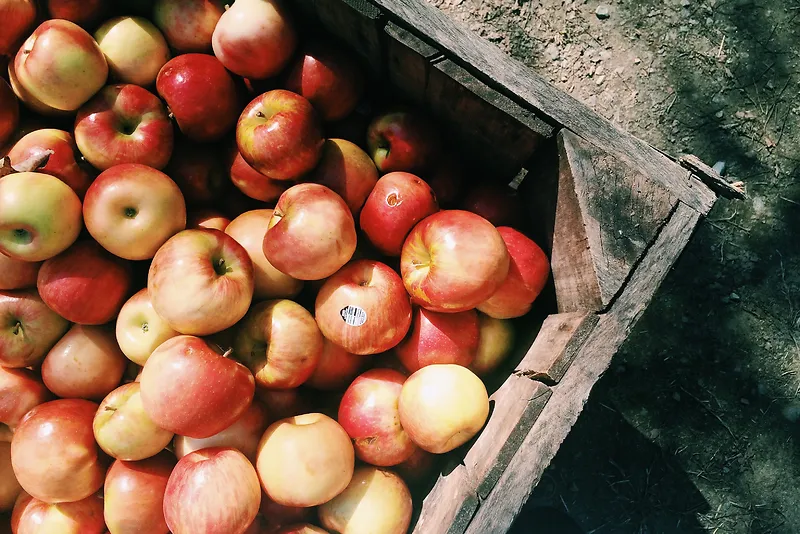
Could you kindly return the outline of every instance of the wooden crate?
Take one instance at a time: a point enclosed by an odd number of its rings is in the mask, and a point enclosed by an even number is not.
[[[299,20],[328,32],[359,54],[377,86],[433,114],[481,177],[512,182],[530,206],[533,233],[552,258],[552,295],[524,320],[520,350],[513,366],[489,382],[493,412],[478,438],[450,454],[419,504],[412,529],[417,534],[478,534],[507,532],[577,418],[593,387],[687,244],[701,218],[710,211],[719,194],[738,197],[740,193],[703,164],[683,165],[646,143],[614,127],[609,122],[421,0],[291,0]]]

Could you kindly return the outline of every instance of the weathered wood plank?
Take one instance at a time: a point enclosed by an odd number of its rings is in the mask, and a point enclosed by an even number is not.
[[[393,89],[398,89],[415,104],[420,105],[424,103],[429,74],[433,61],[442,56],[439,50],[425,42],[406,30],[390,22],[384,29],[387,36],[387,68],[388,80]]]
[[[412,534],[427,534],[436,533],[461,534],[466,528],[477,509],[479,501],[475,490],[476,482],[471,479],[467,470],[463,464],[459,464],[450,472],[445,475],[440,475],[434,486],[423,501],[421,512],[414,525]]]

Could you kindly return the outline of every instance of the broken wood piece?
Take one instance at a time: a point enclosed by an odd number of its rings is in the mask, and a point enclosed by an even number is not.
[[[681,155],[678,159],[679,163],[704,183],[712,190],[725,198],[742,200],[747,198],[743,182],[729,182],[712,167],[706,164],[696,156],[688,155]]]

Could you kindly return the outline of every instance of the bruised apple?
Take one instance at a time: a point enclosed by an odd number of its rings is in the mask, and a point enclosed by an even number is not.
[[[147,288],[143,288],[131,297],[122,307],[117,318],[115,332],[118,345],[127,358],[138,365],[144,365],[153,351],[165,341],[179,334],[176,330],[172,329],[166,321],[155,312]]]
[[[61,534],[101,534],[106,531],[103,516],[103,501],[99,494],[93,494],[83,499],[72,502],[50,503],[35,498],[27,494],[23,494],[17,501],[12,514],[11,520],[12,532],[19,534],[56,533]]]
[[[34,407],[52,399],[52,394],[45,386],[41,379],[32,371],[28,369],[13,369],[0,366],[0,423],[7,425],[13,429],[27,412]]]
[[[267,425],[267,412],[263,405],[255,399],[245,413],[229,427],[216,434],[204,439],[198,439],[185,436],[176,436],[174,440],[174,447],[175,455],[179,459],[197,450],[213,447],[229,447],[240,451],[252,461],[255,461],[259,441]]]
[[[470,310],[454,313],[439,313],[417,307],[414,313],[410,334],[396,347],[395,352],[401,362],[412,373],[427,365],[451,363],[465,366],[469,366],[475,359],[479,345],[479,323],[477,311]]]
[[[20,368],[38,365],[50,349],[63,335],[69,327],[69,322],[49,308],[42,300],[34,289],[13,291],[0,291],[0,319],[3,326],[0,332],[0,363],[3,367]]]

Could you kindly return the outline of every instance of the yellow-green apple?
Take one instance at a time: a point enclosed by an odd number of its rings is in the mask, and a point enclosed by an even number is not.
[[[479,312],[479,344],[476,357],[468,367],[479,376],[487,376],[499,366],[507,357],[513,349],[515,337],[514,327],[511,320],[497,319]]]
[[[324,144],[321,158],[316,168],[307,176],[305,180],[323,185],[331,189],[344,199],[354,216],[358,216],[368,197],[378,181],[378,173],[371,159],[358,145],[343,139],[327,139]]]
[[[167,340],[153,352],[144,367],[140,380],[142,401],[146,414],[160,427],[176,434],[196,438],[207,438],[229,427],[245,413],[253,399],[255,384],[252,374],[241,364],[218,353],[203,339],[192,336],[182,335]]]
[[[19,368],[38,366],[52,346],[62,337],[69,327],[69,322],[49,308],[34,289],[12,291],[0,291],[0,316],[3,329],[0,333],[0,366],[12,368]]]
[[[383,254],[389,256],[400,256],[405,239],[418,222],[439,210],[438,204],[434,193],[430,186],[417,176],[406,172],[390,172],[379,179],[366,201],[360,215],[360,227],[372,244]]]
[[[280,196],[292,183],[281,180],[275,180],[258,172],[247,163],[241,155],[237,147],[234,142],[229,158],[230,163],[228,169],[231,182],[243,193],[251,198],[265,202],[275,202]]]
[[[508,186],[490,182],[482,182],[470,188],[462,202],[462,209],[475,213],[485,218],[497,227],[506,226],[520,226],[524,224],[524,210],[521,199],[517,192]]]
[[[245,316],[252,300],[254,289],[254,278],[253,265],[245,249],[230,236],[218,230],[206,229],[191,229],[180,232],[168,240],[156,253],[150,266],[147,285],[153,308],[174,329],[182,333],[201,336],[216,333],[232,326]]]
[[[348,487],[339,495],[319,508],[319,517],[323,526],[336,532],[351,534],[405,534],[409,528],[413,507],[410,491],[401,477],[389,470],[363,465],[356,470]]]
[[[88,27],[94,24],[104,16],[108,7],[107,3],[102,0],[47,0],[47,9],[52,19],[65,19],[84,27]]]
[[[20,162],[49,150],[52,151],[45,165],[36,170],[38,172],[55,176],[72,188],[82,201],[93,178],[79,161],[80,157],[76,143],[73,137],[69,132],[56,129],[46,128],[32,131],[17,141],[13,146],[8,154],[12,162]]]
[[[199,209],[187,214],[187,228],[204,228],[225,231],[231,221],[230,219],[220,212],[212,209]]]
[[[22,491],[22,489],[14,474],[11,462],[11,446],[10,442],[0,441],[0,513],[11,511],[17,498]]]
[[[328,531],[309,523],[296,523],[294,524],[284,526],[275,531],[274,534],[328,534]]]
[[[13,54],[18,44],[30,29],[36,18],[36,4],[34,0],[4,0],[0,5],[0,18],[3,22],[3,30],[0,34],[0,56]]]
[[[411,323],[412,309],[400,276],[386,264],[373,260],[362,259],[351,262],[327,279],[316,297],[315,314],[317,322],[324,336],[349,352],[361,355],[375,354],[386,351],[397,345],[407,333]]]
[[[281,0],[239,0],[223,13],[214,29],[212,37],[212,47],[215,55],[228,70],[243,77],[251,79],[263,79],[273,77],[281,71],[291,58],[297,43],[297,37],[292,19]]]
[[[263,244],[263,252],[271,264],[285,274],[301,280],[319,280],[331,276],[349,261],[355,252],[357,240],[354,219],[347,205],[340,196],[327,187],[317,184],[306,183],[290,187],[279,199],[269,223]]]
[[[150,458],[134,462],[118,460],[111,465],[106,476],[104,487],[104,519],[110,533],[117,534],[168,534],[168,528],[164,519],[163,502],[168,480],[176,462],[175,457],[166,450]]]
[[[32,111],[44,117],[61,118],[65,118],[75,111],[65,111],[54,108],[45,104],[39,100],[27,89],[20,82],[16,74],[14,61],[9,61],[7,67],[8,81],[14,93],[20,102]],[[43,124],[39,127],[51,126],[51,124]]]
[[[205,54],[192,53],[177,56],[166,63],[159,72],[156,82],[157,92],[167,104],[182,133],[193,142],[208,142],[218,140],[233,128],[241,109],[234,79],[216,57]]]
[[[173,128],[164,105],[155,95],[143,88],[132,84],[107,85],[78,111],[74,129],[77,146],[87,161],[100,170],[105,170],[116,165],[128,163],[141,164],[160,169],[169,161],[173,146]]]
[[[271,389],[257,388],[256,395],[259,400],[264,403],[271,420],[277,420],[292,417],[313,411],[313,404],[304,388],[284,389]]]
[[[11,456],[14,473],[25,492],[42,501],[53,503],[78,501],[90,496],[102,487],[108,463],[107,459],[98,448],[92,432],[92,421],[99,405],[89,401],[80,399],[58,399],[38,405],[26,414],[15,430],[11,444]]]
[[[13,259],[0,252],[0,290],[7,290],[22,289],[31,287],[35,287],[39,269],[41,266],[41,262],[31,262]]]
[[[59,111],[75,111],[92,97],[106,83],[108,68],[104,55],[90,34],[74,23],[61,19],[44,21],[24,42],[15,57],[13,67],[16,80],[26,93],[30,94],[37,102]]]
[[[425,481],[431,473],[436,464],[435,460],[437,456],[416,446],[415,452],[405,461],[393,467],[393,470],[399,474],[407,484],[416,484]]]
[[[441,150],[439,134],[435,126],[419,112],[402,110],[395,110],[376,116],[369,125],[367,131],[367,142],[368,152],[381,173],[400,171],[417,173],[423,172],[435,163]]]
[[[49,175],[36,172],[24,172],[10,174],[0,179],[0,252],[14,259],[34,262],[48,259],[64,251],[75,242],[82,228],[81,201],[73,190],[59,179]]]
[[[273,209],[261,209],[246,212],[235,218],[224,231],[236,240],[247,252],[253,264],[254,274],[254,299],[290,298],[299,294],[303,287],[303,281],[291,277],[278,270],[267,260],[263,251],[263,245],[269,222],[273,214]]]
[[[99,325],[107,323],[115,317],[128,297],[132,281],[132,273],[128,262],[110,254],[94,241],[87,240],[76,243],[64,252],[44,262],[38,273],[37,287],[42,300],[54,311],[71,322],[86,325]]]
[[[122,307],[116,321],[116,339],[120,349],[127,358],[139,365],[144,365],[154,350],[165,341],[180,334],[176,330],[172,329],[166,321],[155,312],[147,287],[136,292]]]
[[[38,375],[29,369],[13,369],[0,366],[0,423],[7,424],[11,429],[15,428],[24,415],[34,407],[47,401],[52,400],[53,396],[47,389]]]
[[[244,532],[254,520],[259,510],[261,495],[258,477],[252,463],[240,452],[234,448],[213,447],[193,452],[181,458],[174,468],[168,481],[164,498],[164,513],[167,525],[173,534],[190,534],[220,532],[233,533]]]
[[[249,103],[240,116],[236,128],[236,139],[239,150],[246,162],[259,172],[274,179],[281,180],[295,180],[312,170],[317,164],[320,158],[324,141],[320,121],[318,115],[309,101],[296,93],[281,89],[275,89],[259,95]]]
[[[221,0],[156,0],[152,19],[161,30],[172,48],[181,53],[192,52],[204,52],[211,50],[211,42],[214,29],[224,11],[225,2]]]
[[[305,308],[293,301],[285,299],[262,301],[252,307],[238,329],[238,333],[234,342],[234,354],[249,367],[255,377],[257,384],[262,387],[277,389],[290,389],[299,386],[310,377],[320,358],[323,348],[323,337],[313,317]]]
[[[399,404],[400,424],[415,444],[429,452],[439,454],[448,452],[460,446],[476,435],[484,425],[489,413],[489,403],[487,391],[481,379],[465,367],[455,364],[434,364],[422,368],[411,375],[404,384],[400,396]]]
[[[112,79],[125,83],[147,86],[155,82],[157,74],[171,56],[167,43],[160,31],[149,21],[143,17],[121,16],[109,20],[102,24],[94,34],[95,39],[106,58]]]
[[[94,494],[74,502],[48,503],[23,493],[16,502],[11,519],[12,532],[19,534],[53,533],[64,534],[102,534],[106,531],[103,516],[103,500],[99,494]]]
[[[474,308],[490,297],[502,284],[508,274],[510,258],[502,237],[495,227],[485,219],[473,213],[461,210],[443,210],[425,218],[414,227],[405,241],[401,254],[401,275],[412,302],[433,311],[453,313]]]
[[[141,399],[141,383],[131,382],[115,389],[104,398],[99,407],[93,421],[93,430],[96,441],[105,453],[119,460],[134,461],[142,460],[156,455],[171,443],[174,434],[157,426],[144,411]]]
[[[531,239],[517,230],[509,227],[499,227],[498,231],[505,242],[510,258],[510,265],[507,276],[501,286],[484,302],[477,306],[479,310],[495,318],[502,319],[516,318],[526,314],[530,309],[532,304],[542,291],[550,275],[550,268],[549,261],[544,251]]]
[[[337,420],[353,440],[356,456],[361,460],[370,464],[380,466],[393,466],[407,460],[417,448],[400,425],[398,404],[403,384],[407,377],[403,374],[390,369],[372,369],[360,375],[352,382],[345,392],[339,405]]]
[[[85,326],[76,324],[52,347],[42,363],[41,372],[44,385],[57,396],[63,398],[82,398],[100,401],[120,384],[128,362],[118,346],[112,329],[105,326]]]
[[[198,450],[213,447],[230,447],[238,450],[254,463],[255,461],[259,441],[267,426],[267,412],[263,404],[255,399],[245,413],[235,422],[231,426],[212,436],[202,439],[191,438],[186,436],[175,436],[173,449],[178,460],[188,454]]]
[[[268,427],[259,444],[256,465],[262,487],[269,498],[284,506],[308,507],[320,505],[332,499],[346,488],[353,475],[355,458],[352,443],[347,433],[335,420],[321,413],[309,413],[277,421]]]
[[[186,228],[186,208],[183,196],[177,184],[164,173],[146,165],[127,163],[111,167],[100,174],[88,189],[83,205],[83,215],[86,228],[93,238],[108,251],[121,258],[131,260],[144,260],[153,258],[157,250],[172,236]]]
[[[4,145],[11,137],[19,125],[19,103],[16,96],[5,79],[0,78],[0,146]]]
[[[218,206],[221,198],[230,187],[221,156],[215,145],[205,145],[189,142],[184,139],[180,139],[176,143],[170,161],[163,171],[177,183],[183,193],[187,206],[194,207],[207,207],[211,205]]]
[[[426,174],[425,179],[435,194],[439,205],[441,209],[451,209],[456,207],[461,198],[464,187],[463,185],[465,173],[464,165],[457,155],[452,152],[447,152],[435,162],[431,171]]]
[[[305,386],[324,391],[333,391],[343,389],[353,380],[366,365],[366,358],[350,353],[326,338],[323,345],[323,349],[318,363],[309,379],[305,382]]]
[[[435,312],[416,306],[409,334],[396,348],[394,352],[406,368],[412,373],[427,365],[436,364],[455,364],[468,366],[476,359],[479,343],[479,323],[477,311],[473,310],[454,313],[445,313]]]

